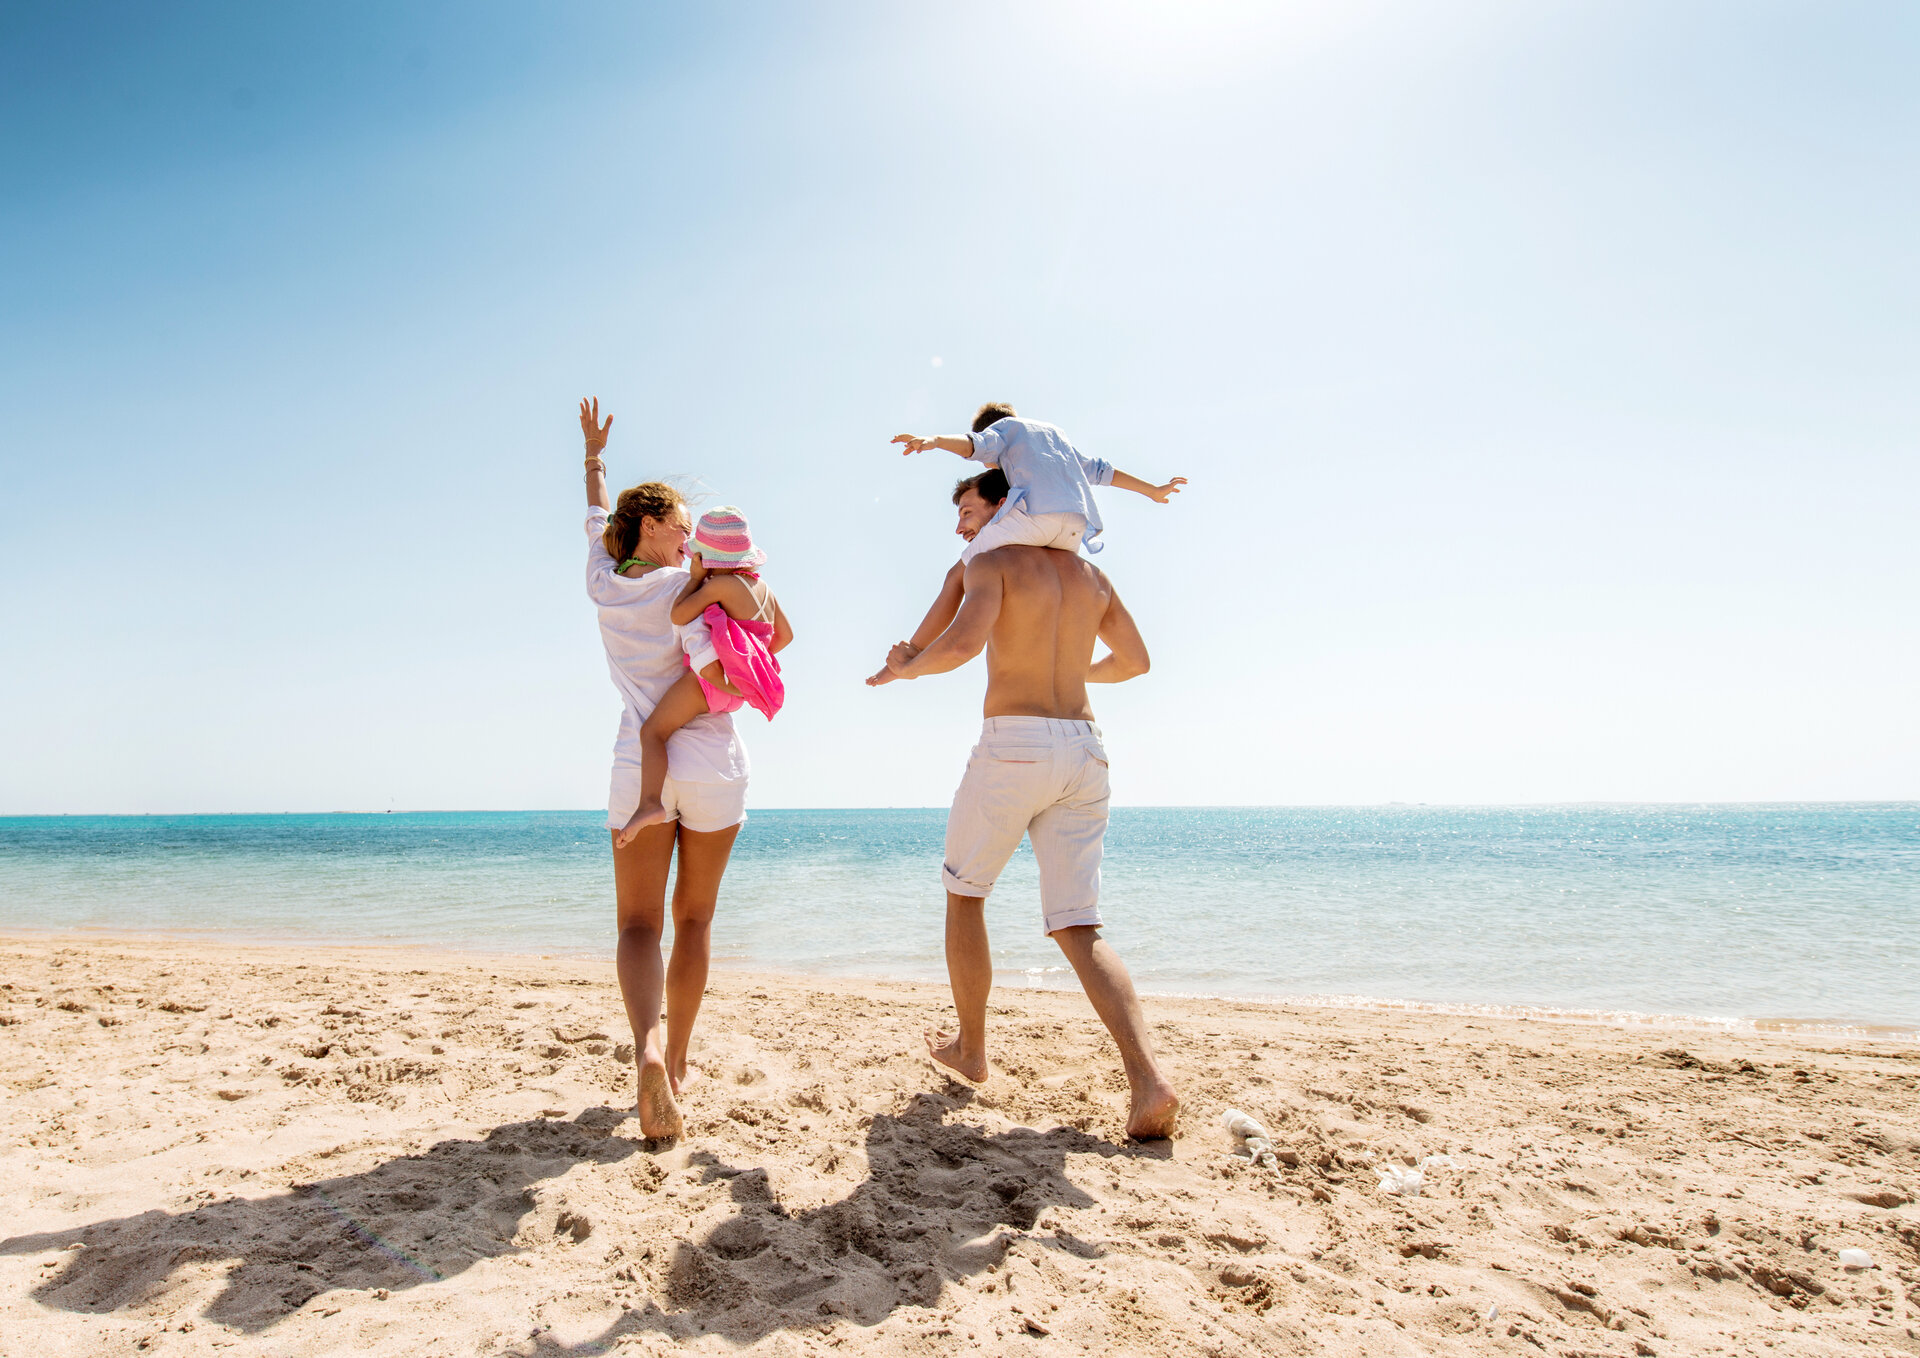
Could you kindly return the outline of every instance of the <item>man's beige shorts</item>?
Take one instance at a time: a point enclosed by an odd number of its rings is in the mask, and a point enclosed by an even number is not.
[[[1073,926],[1099,926],[1100,867],[1109,805],[1108,761],[1097,726],[1090,722],[1036,717],[988,717],[952,804],[947,825],[943,883],[948,893],[985,898],[1024,836],[1030,836],[1038,867],[1045,934]]]

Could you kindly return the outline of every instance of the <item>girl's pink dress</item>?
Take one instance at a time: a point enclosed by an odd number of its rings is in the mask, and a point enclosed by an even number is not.
[[[725,692],[697,674],[710,712],[723,713],[737,710],[748,703],[771,720],[784,704],[784,685],[777,660],[769,648],[775,629],[771,622],[735,620],[716,604],[707,606],[703,614],[726,678],[744,695],[744,699]]]

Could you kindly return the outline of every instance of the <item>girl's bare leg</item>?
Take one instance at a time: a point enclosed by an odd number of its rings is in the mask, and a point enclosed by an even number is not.
[[[677,1097],[685,1080],[688,1044],[701,1004],[709,969],[711,924],[716,907],[718,890],[740,827],[736,825],[717,832],[694,832],[679,826],[679,869],[673,898],[674,942],[666,976],[667,1031],[664,1054],[671,1091]]]
[[[667,742],[671,735],[690,721],[708,711],[707,701],[697,677],[690,670],[671,687],[641,728],[642,780],[640,800],[634,815],[616,837],[616,848],[626,844],[641,828],[666,822],[667,817],[661,798],[668,767]]]
[[[680,1135],[681,1117],[667,1075],[661,1020],[663,977],[661,946],[665,909],[665,887],[674,847],[676,825],[652,826],[630,835],[624,847],[616,835],[614,853],[618,924],[617,972],[634,1039],[640,1093],[638,1111],[644,1136],[668,1139]]]

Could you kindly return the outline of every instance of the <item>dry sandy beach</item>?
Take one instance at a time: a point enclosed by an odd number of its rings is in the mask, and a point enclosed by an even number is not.
[[[0,1355],[793,1353],[1484,1354],[1920,1354],[1920,1050],[1859,1042],[1149,998],[1149,1018],[1188,1103],[1178,1140],[1141,1146],[1122,1141],[1123,1087],[1105,1035],[1079,995],[997,990],[992,1013],[1000,1066],[978,1092],[942,1079],[918,1052],[918,1033],[948,1010],[940,987],[717,972],[702,1019],[684,1140],[651,1148],[626,1116],[635,1082],[611,967],[586,961],[19,938],[0,944]],[[1248,1165],[1219,1124],[1230,1103],[1267,1121],[1288,1162],[1276,1172]],[[1375,1164],[1449,1153],[1415,1199],[1381,1193]],[[1844,1271],[1843,1247],[1865,1249],[1874,1267]]]

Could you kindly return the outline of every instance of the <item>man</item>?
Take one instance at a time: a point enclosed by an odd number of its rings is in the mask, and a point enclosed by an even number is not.
[[[982,553],[955,570],[948,597],[964,594],[948,624],[923,646],[899,642],[875,683],[950,671],[986,649],[988,674],[984,729],[949,813],[943,878],[947,891],[946,953],[959,1031],[927,1034],[932,1059],[975,1082],[989,1074],[985,1022],[993,972],[984,917],[984,901],[1023,836],[1030,836],[1039,868],[1045,931],[1058,943],[1120,1051],[1132,1095],[1126,1133],[1141,1140],[1171,1135],[1179,1099],[1154,1060],[1143,1015],[1125,966],[1098,933],[1100,866],[1109,799],[1107,759],[1087,695],[1086,684],[1119,682],[1147,672],[1150,657],[1130,615],[1105,575],[1079,555],[1055,548],[1011,544]],[[960,535],[971,542],[1006,495],[1006,478],[994,470],[960,483],[955,493]],[[1096,638],[1109,649],[1097,662],[1092,658]]]

